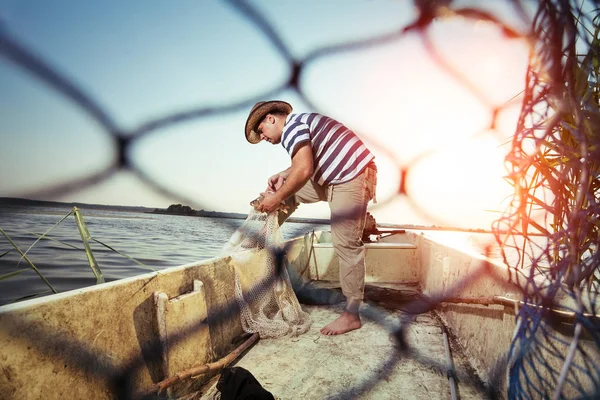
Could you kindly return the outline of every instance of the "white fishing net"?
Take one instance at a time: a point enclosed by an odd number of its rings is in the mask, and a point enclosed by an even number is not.
[[[234,233],[222,250],[222,254],[231,256],[234,262],[235,274],[235,296],[241,311],[241,320],[244,331],[251,333],[259,333],[261,338],[273,338],[290,334],[295,336],[307,332],[312,322],[308,313],[303,311],[292,288],[287,270],[283,262],[278,269],[277,253],[283,241],[281,235],[278,222],[277,211],[267,214],[252,210],[244,223]]]

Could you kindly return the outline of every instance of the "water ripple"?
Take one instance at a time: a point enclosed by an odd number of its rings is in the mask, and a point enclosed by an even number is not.
[[[90,233],[95,239],[157,270],[216,257],[233,232],[244,221],[232,219],[201,218],[99,210],[81,209]],[[81,238],[73,217],[69,217],[51,231],[48,236],[57,241],[41,240],[27,253],[28,257],[48,280],[58,292],[62,292],[96,284],[96,280],[90,268]],[[71,210],[66,208],[38,207],[24,207],[14,208],[0,208],[0,225],[23,252],[38,238],[30,232],[43,234]],[[8,279],[0,281],[0,306],[28,295],[46,291],[48,287],[20,256],[15,250],[0,259],[0,275],[18,270],[26,270]],[[107,282],[147,273],[149,270],[95,242],[91,242],[90,246]],[[283,224],[282,233],[285,239],[296,237],[316,228],[312,225],[301,223]],[[0,240],[0,254],[13,248],[3,236]],[[77,246],[80,250],[71,248],[67,245]],[[327,225],[320,229],[328,229]]]

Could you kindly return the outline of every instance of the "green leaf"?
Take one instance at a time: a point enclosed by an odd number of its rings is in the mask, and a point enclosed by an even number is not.
[[[14,271],[9,273],[0,275],[0,281],[7,279],[11,277],[19,274],[24,271],[25,271],[25,269],[21,269],[21,270]]]
[[[14,300],[10,303],[15,303],[21,301],[22,301],[36,297],[52,293],[52,290],[47,290],[45,291],[39,292],[27,295]]]
[[[23,254],[22,252],[22,257],[19,261],[18,266],[21,261],[31,249],[32,248],[53,229],[57,226],[64,220],[73,213],[72,211],[68,213],[63,217],[55,224],[50,228],[35,241],[31,245]]]
[[[152,271],[160,273],[160,272],[151,267],[146,265],[130,256],[121,252],[106,244],[92,237],[91,239],[96,242],[109,249],[131,260],[141,266]]]
[[[53,287],[50,283],[43,275],[33,263],[19,248],[12,240],[6,232],[1,228],[0,229],[0,233],[2,233],[13,246],[22,256],[25,260],[32,268],[38,275],[50,288],[54,293],[58,293]]]
[[[47,240],[58,243],[71,248],[78,250],[84,250],[83,248],[58,240],[54,238],[45,236],[41,234],[35,232],[27,231],[25,232],[28,233],[32,235],[38,236],[40,239]]]
[[[0,258],[6,255],[15,249],[9,249],[9,250],[1,254],[0,253]]]

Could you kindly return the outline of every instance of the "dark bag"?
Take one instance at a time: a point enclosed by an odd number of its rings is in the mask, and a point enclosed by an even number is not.
[[[224,368],[218,381],[217,388],[221,393],[221,400],[274,400],[273,395],[262,387],[253,375],[248,371],[241,367],[232,367],[230,368]]]

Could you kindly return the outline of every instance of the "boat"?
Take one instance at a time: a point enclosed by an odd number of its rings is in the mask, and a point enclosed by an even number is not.
[[[263,388],[279,399],[359,398],[363,399],[506,398],[508,356],[516,326],[515,309],[520,306],[520,289],[509,279],[506,266],[483,255],[443,245],[420,230],[379,231],[366,245],[366,286],[361,328],[340,336],[322,336],[318,330],[340,313],[344,304],[329,301],[301,306],[311,315],[312,327],[303,335],[264,340],[243,331],[234,294],[234,264],[231,257],[221,257],[0,307],[0,399],[219,398],[218,381],[221,370],[236,367],[250,372]],[[301,290],[339,294],[338,261],[332,246],[330,232],[320,230],[286,242],[285,264],[294,282],[302,282]],[[573,315],[555,310],[563,324],[572,324]],[[581,388],[564,387],[563,396],[568,397],[571,390],[594,390],[583,381]],[[593,342],[579,342],[591,355],[599,351]],[[568,352],[568,343],[546,351]],[[530,379],[545,380],[542,370]]]

